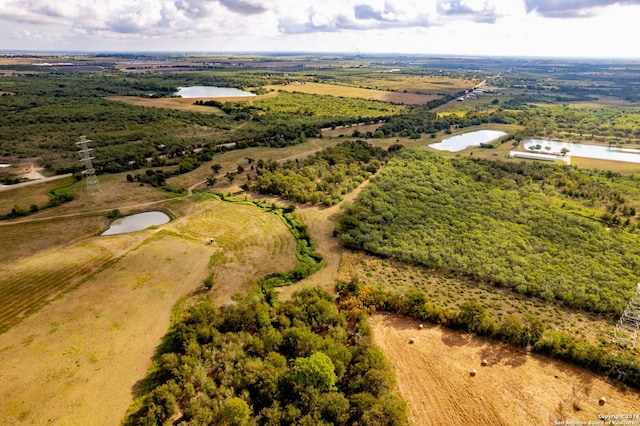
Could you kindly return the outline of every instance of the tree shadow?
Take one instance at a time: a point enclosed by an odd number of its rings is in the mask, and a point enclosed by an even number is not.
[[[508,366],[514,368],[520,367],[526,363],[528,355],[524,350],[518,350],[503,343],[497,342],[492,342],[482,348],[481,353],[482,359],[486,359],[488,362],[488,366],[495,364],[499,364]]]

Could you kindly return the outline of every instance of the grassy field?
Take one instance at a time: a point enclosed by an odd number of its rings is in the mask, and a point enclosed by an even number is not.
[[[130,105],[147,107],[162,108],[185,111],[190,111],[206,113],[213,113],[219,115],[225,115],[219,108],[194,104],[194,99],[174,98],[146,98],[130,96],[110,96],[105,99],[112,101],[124,102]]]
[[[204,296],[202,284],[206,277],[212,277],[214,285],[209,294],[221,303],[229,302],[234,292],[246,293],[255,280],[270,273],[290,269],[295,263],[295,240],[277,216],[251,206],[209,201],[186,200],[172,204],[172,212],[178,219],[160,228],[107,237],[87,237],[72,245],[62,241],[45,251],[13,261],[1,284],[2,305],[16,307],[3,313],[3,322],[19,319],[17,309],[43,307],[0,336],[0,361],[4,386],[0,393],[0,424],[16,424],[23,421],[39,424],[118,424],[131,401],[135,384],[146,372],[152,354],[168,327],[171,313],[178,301],[190,293]],[[85,282],[78,288],[51,300],[59,284],[73,280]],[[67,219],[57,230],[62,234],[72,232],[78,223]],[[27,230],[32,224],[23,223],[15,225],[14,235]],[[216,237],[216,244],[207,244],[210,237]],[[33,301],[34,296],[43,301],[39,305]]]
[[[399,92],[387,90],[372,89],[355,87],[342,85],[308,82],[294,83],[284,86],[275,85],[266,87],[275,91],[279,90],[293,92],[298,92],[323,95],[330,95],[340,97],[347,97],[358,98],[403,104],[423,104],[440,96],[433,94],[424,94]]]

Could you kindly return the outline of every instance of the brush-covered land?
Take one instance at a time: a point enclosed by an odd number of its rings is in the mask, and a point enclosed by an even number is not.
[[[84,413],[98,424],[124,420],[129,424],[406,424],[406,405],[395,394],[393,374],[381,351],[374,346],[366,315],[383,310],[490,338],[496,354],[506,345],[572,362],[634,389],[640,385],[637,350],[612,341],[612,330],[640,280],[640,254],[637,243],[640,202],[640,165],[574,157],[565,165],[507,158],[528,137],[601,145],[615,150],[640,148],[639,64],[631,61],[614,69],[603,63],[442,58],[261,58],[168,58],[159,65],[118,63],[121,58],[99,57],[87,73],[21,61],[0,65],[0,164],[0,203],[2,267],[9,272],[0,280],[0,303],[10,306],[0,320],[0,360],[11,366],[12,382],[0,399],[0,417],[13,421],[77,423],[74,413]],[[123,236],[97,237],[112,217],[158,208],[171,214],[172,223]],[[504,130],[507,136],[457,152],[432,151],[429,144],[476,129]],[[178,99],[176,88],[195,85],[237,87],[258,95],[250,98]],[[91,195],[86,188],[76,143],[81,134],[91,139],[93,162],[102,191]],[[10,187],[34,179],[33,172],[62,180]],[[84,383],[106,384],[100,396],[88,395]],[[574,376],[578,387],[587,389],[584,370]],[[73,57],[79,71],[92,59]],[[71,411],[59,400],[72,397],[76,407]],[[153,306],[154,318],[142,313],[144,303]],[[311,287],[333,289],[330,295]],[[458,343],[444,342],[453,352]]]
[[[635,290],[640,269],[636,227],[637,222],[636,209],[640,182],[633,178],[577,169],[567,166],[540,165],[535,163],[509,163],[467,158],[445,159],[429,152],[405,151],[395,158],[364,192],[340,220],[343,231],[342,243],[348,247],[470,277],[474,280],[512,288],[521,293],[551,301],[560,301],[574,308],[619,315]]]

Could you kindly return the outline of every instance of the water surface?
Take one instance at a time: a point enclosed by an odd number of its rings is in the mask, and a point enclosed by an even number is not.
[[[498,139],[501,137],[506,135],[507,133],[501,131],[489,130],[478,130],[451,137],[443,140],[439,143],[430,144],[429,147],[439,150],[454,152],[460,151],[472,146],[478,146],[482,143],[488,143]]]
[[[235,88],[211,86],[192,86],[190,87],[179,87],[179,90],[175,94],[184,98],[205,98],[228,97],[252,97],[257,95]]]
[[[162,212],[156,211],[152,211],[129,216],[115,220],[111,223],[109,229],[102,233],[101,235],[111,235],[127,233],[145,229],[151,226],[164,224],[170,221],[170,217]]]
[[[529,139],[524,142],[524,147],[527,151],[543,153],[553,153],[560,154],[563,148],[567,149],[566,156],[572,156],[598,159],[629,162],[640,163],[640,150],[636,149],[612,147],[577,143],[552,141],[537,139]],[[533,151],[529,147],[539,145],[541,149]]]

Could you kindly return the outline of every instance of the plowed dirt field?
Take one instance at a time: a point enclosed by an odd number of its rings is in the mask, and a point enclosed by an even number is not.
[[[599,376],[567,364],[512,349],[494,342],[438,327],[426,326],[419,331],[417,323],[389,315],[380,314],[372,318],[375,339],[395,368],[399,394],[407,400],[410,420],[415,425],[532,425],[607,424],[606,416],[624,416],[624,418],[607,418],[613,422],[631,422],[609,424],[640,424],[640,418],[627,418],[640,413],[640,393],[615,387]],[[601,406],[598,399],[606,396],[606,403]],[[483,359],[489,361],[487,366],[480,365]],[[476,370],[477,374],[471,377],[471,370]],[[412,337],[416,341],[412,344],[408,343]]]

